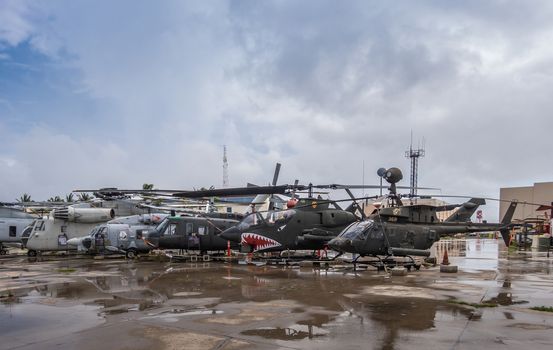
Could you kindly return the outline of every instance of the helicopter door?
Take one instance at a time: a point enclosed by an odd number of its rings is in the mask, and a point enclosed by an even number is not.
[[[387,253],[386,249],[388,241],[385,236],[382,226],[373,224],[364,230],[361,237],[365,242],[365,250],[369,251],[373,254],[383,255]],[[389,232],[385,232],[387,236],[390,237]]]
[[[177,233],[177,222],[170,222],[165,228],[164,232],[162,232],[159,239],[160,245],[164,248],[172,249],[179,248],[183,248],[178,246],[179,237]]]
[[[199,239],[194,232],[194,224],[190,222],[187,222],[185,228],[185,233],[186,245],[187,249],[196,249],[199,245]]]
[[[208,227],[206,226],[201,225],[199,226],[198,227],[198,235],[200,239],[200,249],[203,245],[203,247],[210,247],[211,245],[211,235],[209,235]]]

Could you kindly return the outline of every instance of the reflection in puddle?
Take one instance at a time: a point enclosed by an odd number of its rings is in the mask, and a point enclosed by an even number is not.
[[[297,323],[289,327],[263,327],[242,331],[241,334],[252,336],[258,336],[267,339],[290,340],[312,339],[316,337],[320,337],[328,335],[329,331],[323,328],[333,320],[336,316],[332,316],[327,314],[320,314],[311,314],[310,319],[298,321]]]
[[[501,292],[503,293],[498,293],[498,296],[485,301],[482,303],[494,304],[498,305],[505,306],[520,304],[524,304],[528,303],[528,301],[522,300],[517,301],[513,300],[513,297],[511,293]]]
[[[158,313],[149,313],[148,316],[143,317],[140,319],[160,319],[167,322],[177,322],[179,317],[197,316],[204,315],[216,315],[225,313],[221,310],[209,309],[197,309],[193,310],[179,309],[168,310],[162,311]]]
[[[326,335],[329,333],[327,331],[321,328],[315,326],[309,325],[298,325],[300,324],[285,328],[275,327],[273,328],[269,327],[259,328],[250,330],[242,331],[241,334],[252,336],[257,336],[268,339],[289,340],[299,340],[307,338],[311,339],[315,337],[321,337]]]

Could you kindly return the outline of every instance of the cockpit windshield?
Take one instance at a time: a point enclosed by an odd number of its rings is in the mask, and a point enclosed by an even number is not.
[[[98,231],[99,227],[94,227],[91,231],[89,236],[93,237],[96,233]]]
[[[373,220],[364,220],[366,221],[361,221],[354,223],[347,228],[342,232],[340,236],[345,238],[352,239],[358,239],[362,240],[366,239],[366,238],[369,233],[369,231],[373,230],[376,225]]]
[[[166,228],[169,223],[169,219],[167,216],[161,223],[157,225],[155,231],[159,232],[159,234],[163,234],[164,231],[165,233]]]
[[[31,233],[33,228],[36,221],[33,221],[30,225],[25,228],[22,233],[22,237],[26,237],[30,236]]]
[[[258,225],[262,223],[270,226],[277,225],[283,225],[289,222],[292,217],[296,214],[296,211],[292,209],[286,210],[275,210],[264,212],[258,212],[252,213],[247,216],[238,224],[237,228],[241,230],[245,230],[252,226]]]
[[[32,230],[29,236],[29,238],[34,237],[37,232],[40,231],[44,230],[44,220],[36,220],[34,223],[33,227],[32,225]]]
[[[253,212],[255,213],[251,213],[244,218],[237,226],[237,228],[241,230],[245,230],[252,226],[254,226],[262,222],[263,220],[261,216],[258,212]]]
[[[265,220],[268,225],[277,225],[277,226],[286,224],[291,218],[295,215],[296,211],[292,209],[291,209],[286,210],[274,211],[269,211],[265,213]]]
[[[44,230],[44,220],[37,220],[34,227],[34,231],[40,231]]]

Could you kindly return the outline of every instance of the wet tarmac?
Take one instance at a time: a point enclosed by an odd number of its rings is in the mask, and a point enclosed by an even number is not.
[[[456,274],[439,273],[439,266],[423,267],[404,276],[392,276],[382,271],[353,271],[349,265],[339,265],[326,269],[306,268],[272,265],[258,266],[211,262],[207,263],[166,263],[117,259],[96,260],[71,257],[46,257],[39,261],[30,261],[22,255],[0,259],[0,328],[2,336],[1,349],[232,349],[252,348],[273,349],[493,349],[551,349],[553,342],[553,313],[530,310],[534,306],[553,306],[553,259],[536,252],[509,253],[494,240],[445,241],[434,250],[439,259],[447,244],[450,261],[460,267]]]

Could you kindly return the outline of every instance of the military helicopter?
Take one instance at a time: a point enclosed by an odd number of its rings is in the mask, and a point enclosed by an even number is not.
[[[7,254],[6,246],[12,246],[14,245],[21,246],[23,237],[25,233],[29,233],[30,229],[27,228],[32,225],[35,220],[39,218],[37,215],[30,214],[12,205],[0,203],[0,255],[4,255]]]
[[[465,220],[467,213],[471,213],[478,201],[475,205],[467,205],[456,219],[455,215],[442,222],[437,219],[438,207],[421,204],[409,205],[403,205],[402,196],[396,193],[396,185],[403,177],[400,168],[390,168],[383,173],[383,177],[390,185],[390,193],[388,197],[392,203],[391,207],[381,208],[369,216],[350,225],[337,236],[328,242],[329,247],[341,253],[353,253],[362,256],[430,256],[429,248],[444,235],[459,233],[494,231],[500,231],[505,243],[509,245],[509,229],[518,202],[512,202],[505,215],[500,223],[472,223]]]
[[[291,199],[286,210],[272,210],[264,212],[254,212],[245,217],[239,224],[226,230],[220,234],[220,237],[241,244],[243,251],[262,252],[290,250],[312,250],[323,249],[328,241],[339,233],[348,225],[358,219],[352,211],[343,210],[336,202],[313,198]]]
[[[197,214],[193,216],[189,214],[177,215],[174,211],[170,216],[166,217],[155,229],[149,231],[144,237],[145,242],[153,249],[176,249],[200,251],[202,254],[211,251],[222,251],[229,248],[228,241],[217,235],[230,227],[238,224],[240,216],[230,213],[208,213],[201,215]],[[231,244],[230,248],[234,249],[238,248],[238,244]]]
[[[145,235],[162,221],[169,214],[154,214],[144,214],[121,217],[111,220],[104,224],[99,225],[93,228],[89,235],[73,238],[67,240],[67,249],[75,249],[80,252],[96,254],[124,254],[128,258],[135,258],[140,253],[148,253],[152,248],[142,239]]]
[[[82,203],[60,208],[53,209],[48,216],[36,220],[32,228],[32,231],[26,243],[27,253],[29,257],[35,257],[39,252],[50,251],[60,251],[68,249],[67,240],[73,238],[80,237],[89,233],[91,229],[101,223],[109,221],[115,217],[115,212],[113,208],[95,208],[85,203]]]

